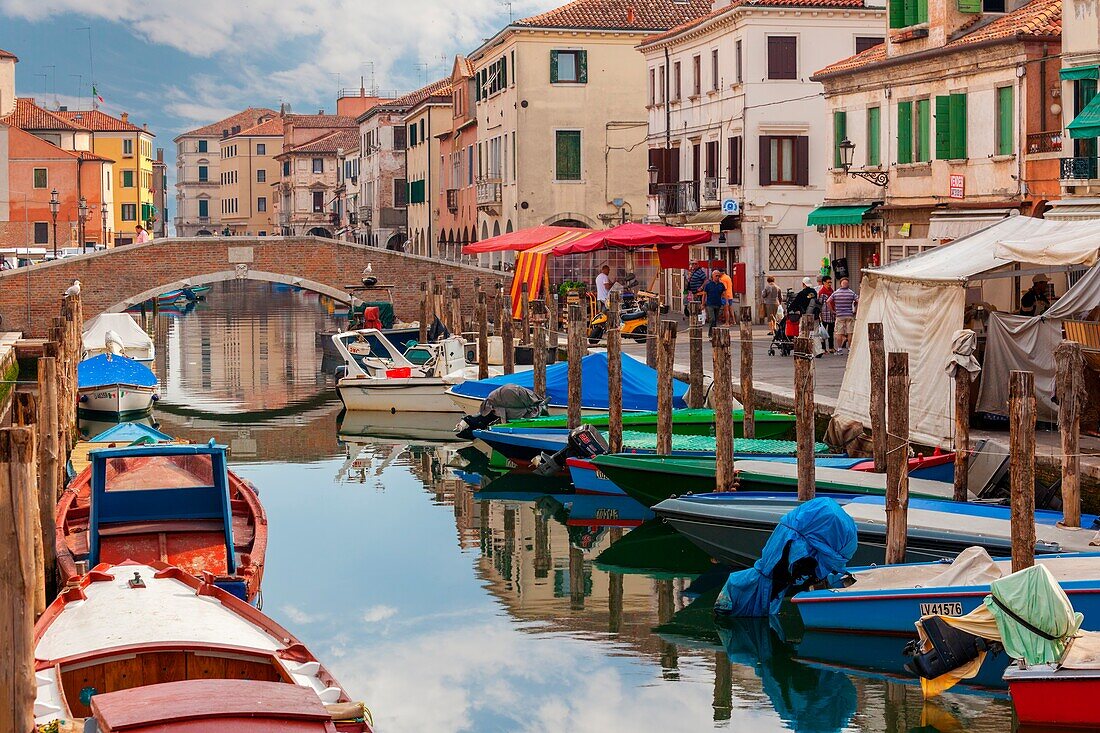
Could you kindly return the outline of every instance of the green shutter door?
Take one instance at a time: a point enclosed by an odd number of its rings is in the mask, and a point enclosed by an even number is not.
[[[901,28],[905,27],[905,2],[902,0],[889,0],[889,28]]]
[[[581,132],[576,130],[558,130],[556,134],[556,180],[563,181],[581,180]]]
[[[906,0],[905,5],[905,27],[915,25],[920,22],[919,17],[919,6],[917,0]]]
[[[935,101],[935,155],[936,159],[945,160],[951,158],[951,105],[949,96],[936,96]]]
[[[559,52],[555,50],[550,50],[550,83],[558,83],[558,56]]]
[[[897,163],[906,164],[913,162],[912,147],[912,101],[898,102],[897,155]]]
[[[957,0],[957,7],[959,12],[966,13],[975,14],[983,12],[983,7],[982,0]]]
[[[951,93],[950,98],[951,158],[956,159],[967,159],[967,95],[963,93]]]
[[[1014,149],[1013,140],[1013,87],[1002,87],[997,90],[998,106],[998,130],[997,151],[998,155],[1011,155]]]
[[[842,111],[834,111],[834,168],[842,168],[842,158],[840,144],[846,137],[846,112]]]
[[[919,162],[929,162],[931,158],[931,105],[930,99],[926,98],[917,101],[916,111],[917,115],[917,152],[914,159]]]
[[[909,0],[915,3],[916,7],[916,24],[925,23],[929,22],[928,9],[928,4],[927,0]]]
[[[577,73],[577,77],[578,83],[586,84],[588,79],[587,68],[587,50],[582,50],[576,53]]]
[[[880,108],[875,107],[868,110],[868,118],[867,122],[868,132],[868,143],[867,164],[873,166],[877,166],[881,164],[880,144],[881,137],[880,120]]]

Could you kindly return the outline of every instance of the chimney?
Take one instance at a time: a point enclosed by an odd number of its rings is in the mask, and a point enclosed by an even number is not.
[[[633,6],[627,6],[627,13],[626,22],[631,25],[635,23],[635,11]]]
[[[365,80],[363,76],[361,76],[361,83],[359,93],[360,98],[365,98]]]
[[[128,112],[123,112],[120,114],[120,118],[122,122],[127,123],[129,117]]]
[[[142,127],[144,131],[148,131],[148,123],[146,122],[147,123],[143,123]]]
[[[319,115],[324,115],[325,113],[323,108],[321,109],[319,109],[317,113]]]

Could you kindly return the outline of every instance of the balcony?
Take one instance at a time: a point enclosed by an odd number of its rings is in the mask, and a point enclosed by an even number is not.
[[[1099,178],[1098,171],[1098,158],[1094,156],[1090,157],[1083,157],[1061,158],[1061,171],[1060,178],[1063,180],[1091,180]]]
[[[447,208],[452,213],[456,213],[458,210],[458,189],[447,189],[446,194]]]
[[[368,206],[360,206],[358,209],[358,218],[361,223],[365,224],[369,224],[372,222],[373,214],[373,209]]]
[[[1060,152],[1062,148],[1062,130],[1036,133],[1028,133],[1026,140],[1026,146],[1028,154],[1056,152]]]
[[[500,180],[494,179],[480,179],[476,185],[476,195],[477,205],[479,209],[499,209],[502,203],[502,184]]]
[[[708,177],[703,180],[702,193],[702,197],[704,201],[717,203],[719,200],[719,182],[717,177]]]
[[[656,184],[656,193],[658,201],[658,214],[662,216],[696,212],[699,211],[699,187],[698,182],[692,181],[688,182]]]

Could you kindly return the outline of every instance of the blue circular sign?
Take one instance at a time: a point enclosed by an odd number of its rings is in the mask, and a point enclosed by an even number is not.
[[[739,213],[739,203],[734,199],[728,198],[723,200],[722,205],[722,211],[728,215],[735,215]]]

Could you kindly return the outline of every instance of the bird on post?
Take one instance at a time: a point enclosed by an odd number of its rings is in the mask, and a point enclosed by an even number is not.
[[[65,297],[72,297],[79,296],[81,291],[81,284],[79,280],[74,280],[73,284],[64,292]]]

